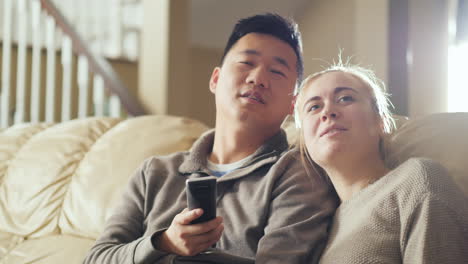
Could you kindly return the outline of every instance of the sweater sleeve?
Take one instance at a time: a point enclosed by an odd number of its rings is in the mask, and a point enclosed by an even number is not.
[[[413,212],[413,218],[410,225],[407,229],[406,240],[403,244],[402,257],[404,263],[418,264],[443,263],[449,264],[464,263],[468,260],[468,223],[467,210],[465,205],[460,205],[459,211],[453,209],[447,206],[447,201],[431,195],[427,195]]]
[[[266,232],[259,242],[255,263],[260,264],[266,263],[270,264],[275,263],[316,263],[319,256],[326,243],[327,233],[327,229],[337,205],[337,198],[327,183],[318,179],[316,175],[312,176],[307,174],[301,163],[299,158],[295,156],[276,183],[271,198],[268,222],[264,230]]]
[[[152,263],[170,263],[173,256],[165,252],[155,249],[151,241],[151,236],[144,237],[144,225],[145,215],[144,210],[146,181],[145,180],[145,167],[149,161],[146,161],[136,172],[132,178],[126,190],[120,203],[115,209],[113,214],[109,219],[101,236],[90,250],[87,255],[84,261],[85,264],[103,263],[107,264],[116,263],[131,263],[135,264]],[[162,232],[165,230],[159,230],[154,233]]]

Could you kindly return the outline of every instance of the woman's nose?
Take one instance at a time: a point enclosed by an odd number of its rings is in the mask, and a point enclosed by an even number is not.
[[[337,118],[338,116],[338,112],[333,109],[327,108],[328,109],[324,109],[321,119],[323,120],[321,121],[327,121],[328,119],[332,119],[332,120]]]

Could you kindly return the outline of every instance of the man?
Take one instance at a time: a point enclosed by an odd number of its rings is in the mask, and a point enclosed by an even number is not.
[[[214,130],[203,135],[194,145],[191,150],[162,157],[154,157],[147,160],[132,179],[121,204],[86,259],[84,263],[170,263],[185,256],[209,258],[206,254],[196,255],[215,245],[219,251],[254,260],[258,263],[307,263],[316,258],[324,244],[328,222],[335,207],[335,201],[325,184],[307,175],[294,151],[287,152],[288,146],[286,137],[280,126],[285,117],[291,113],[295,87],[299,84],[303,70],[301,39],[296,24],[275,14],[265,14],[242,19],[236,25],[228,41],[220,67],[215,67],[208,85],[216,100],[216,125]],[[204,213],[201,209],[186,210],[185,179],[203,176],[217,175],[217,218],[201,224],[189,224]]]

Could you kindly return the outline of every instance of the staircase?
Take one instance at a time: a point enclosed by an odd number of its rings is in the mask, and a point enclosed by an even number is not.
[[[141,115],[145,113],[140,103],[119,78],[106,59],[138,60],[138,20],[138,1],[106,0],[93,1],[83,0],[0,0],[1,6],[0,12],[3,19],[0,34],[1,49],[0,124],[0,129],[19,123],[28,122],[58,122],[90,116],[106,116],[121,117]]]

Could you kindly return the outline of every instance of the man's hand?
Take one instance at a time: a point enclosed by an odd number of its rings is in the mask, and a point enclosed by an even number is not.
[[[162,250],[171,253],[183,256],[193,256],[205,250],[214,244],[219,240],[224,229],[223,221],[222,217],[219,216],[212,220],[203,223],[195,224],[191,224],[189,223],[204,214],[202,209],[195,209],[189,212],[187,208],[175,216],[170,226],[166,231],[162,233],[157,243],[157,247]]]

